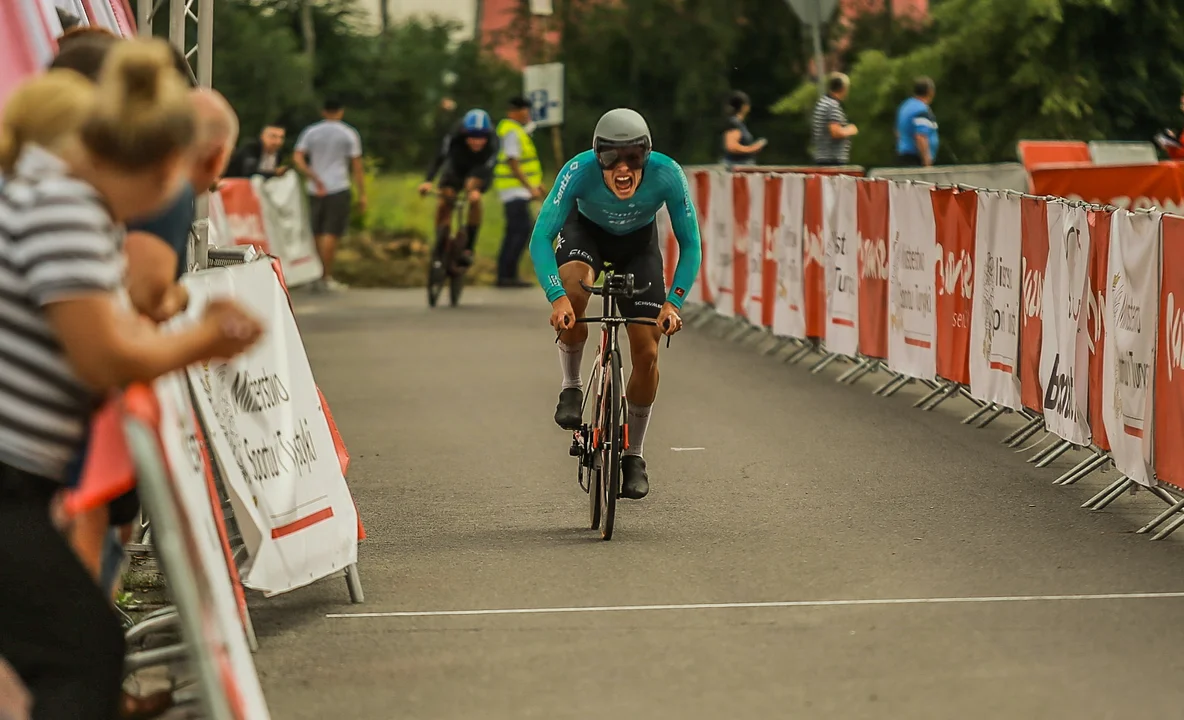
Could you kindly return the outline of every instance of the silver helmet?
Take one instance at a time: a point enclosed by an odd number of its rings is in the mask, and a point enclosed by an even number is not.
[[[610,152],[621,148],[640,147],[643,153],[643,163],[647,160],[652,147],[652,138],[646,121],[638,112],[627,108],[617,108],[605,113],[598,122],[594,132],[593,149],[603,165],[610,166],[615,163],[616,153]],[[606,156],[611,156],[613,162],[607,162],[610,158]]]

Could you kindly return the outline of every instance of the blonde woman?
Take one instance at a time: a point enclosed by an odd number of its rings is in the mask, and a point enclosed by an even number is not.
[[[165,43],[154,39],[119,42],[105,62],[96,87],[72,71],[56,70],[28,81],[8,99],[0,132],[0,168],[6,179],[0,190],[0,587],[20,587],[22,592],[0,593],[0,651],[30,689],[37,720],[106,720],[117,717],[150,717],[164,708],[120,707],[123,648],[121,629],[106,598],[50,520],[49,504],[68,476],[91,413],[106,392],[205,360],[235,356],[258,339],[262,326],[230,301],[214,301],[191,331],[166,336],[127,310],[118,297],[123,272],[118,227],[125,219],[149,215],[174,198],[187,172],[195,125],[194,108]]]

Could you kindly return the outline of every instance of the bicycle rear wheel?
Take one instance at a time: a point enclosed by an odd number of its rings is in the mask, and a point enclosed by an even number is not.
[[[615,512],[620,491],[621,477],[621,458],[623,447],[623,438],[622,397],[624,389],[619,351],[614,342],[610,347],[610,378],[606,385],[608,396],[602,407],[610,409],[602,424],[601,434],[605,449],[602,455],[602,480],[604,503],[602,539],[606,541],[611,540],[615,523]]]

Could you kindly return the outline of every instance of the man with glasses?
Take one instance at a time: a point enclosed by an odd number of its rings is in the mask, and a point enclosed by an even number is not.
[[[674,159],[652,150],[651,134],[643,116],[632,110],[621,108],[605,113],[596,126],[592,149],[579,154],[565,166],[544,202],[531,237],[530,252],[538,279],[553,307],[551,324],[558,333],[563,382],[554,421],[563,429],[576,430],[582,422],[582,388],[581,363],[588,329],[574,320],[583,317],[590,297],[580,284],[592,285],[607,260],[618,274],[632,273],[637,288],[651,284],[648,290],[618,303],[624,317],[656,319],[658,326],[629,325],[627,329],[633,369],[627,386],[629,445],[622,456],[622,496],[633,500],[645,497],[649,490],[643,444],[658,386],[658,345],[661,334],[672,335],[683,327],[679,311],[698,274],[701,258],[699,227],[686,176]],[[678,262],[668,293],[664,286],[662,254],[654,217],[663,204],[667,206],[679,248]]]

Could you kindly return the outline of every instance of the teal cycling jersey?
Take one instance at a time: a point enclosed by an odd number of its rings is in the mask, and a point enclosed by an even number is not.
[[[530,253],[539,282],[552,302],[565,294],[560,280],[553,244],[574,207],[585,217],[613,235],[625,235],[654,222],[656,214],[663,205],[667,206],[679,249],[679,257],[667,299],[673,305],[680,308],[699,273],[702,253],[699,226],[687,179],[681,167],[672,158],[657,152],[651,153],[634,196],[626,200],[619,199],[605,183],[602,170],[593,151],[589,150],[576,156],[565,166],[544,202],[531,236]]]

